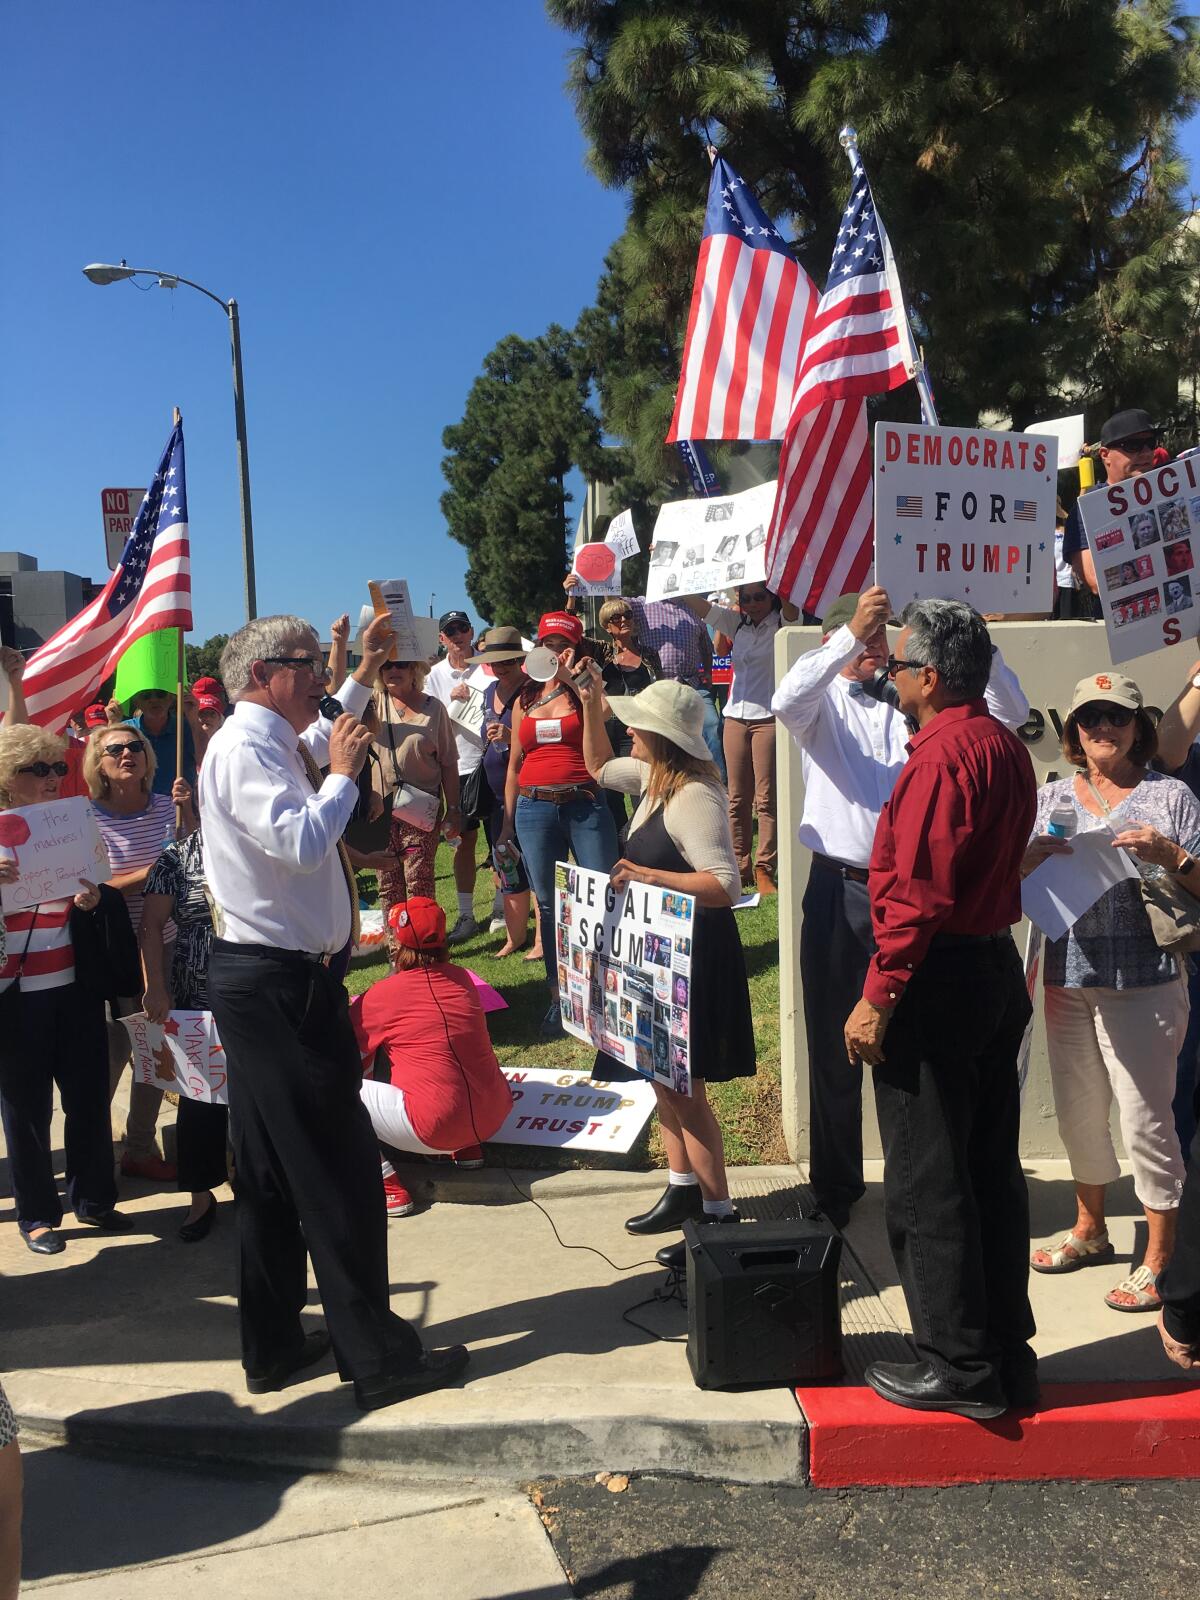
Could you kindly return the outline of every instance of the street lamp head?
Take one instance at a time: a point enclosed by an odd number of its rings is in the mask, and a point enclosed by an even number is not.
[[[89,264],[82,269],[84,274],[93,284],[104,286],[133,277],[136,273],[122,261],[119,265],[96,263]]]

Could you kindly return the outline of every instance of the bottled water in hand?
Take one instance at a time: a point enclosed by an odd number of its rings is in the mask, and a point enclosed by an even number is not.
[[[1077,821],[1075,807],[1069,798],[1058,802],[1051,811],[1048,821],[1047,832],[1050,837],[1066,840],[1072,838],[1077,830]]]

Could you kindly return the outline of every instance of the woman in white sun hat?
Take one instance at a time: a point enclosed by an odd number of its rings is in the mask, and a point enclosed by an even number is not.
[[[601,677],[594,666],[577,682],[584,709],[584,759],[597,782],[639,798],[623,852],[609,876],[617,890],[634,881],[695,899],[687,1025],[693,1093],[689,1097],[656,1078],[654,1084],[669,1167],[668,1189],[649,1211],[626,1221],[627,1230],[638,1235],[674,1231],[688,1218],[710,1223],[737,1221],[727,1183],[721,1130],[706,1096],[706,1083],[753,1076],[757,1066],[745,961],[732,907],[740,892],[740,873],[731,838],[727,795],[703,737],[705,702],[694,689],[670,679],[659,680],[635,696],[608,701],[612,713],[631,730],[633,757],[615,759],[605,727]],[[608,1080],[633,1076],[632,1071],[602,1052],[596,1074]],[[658,1254],[666,1265],[682,1262],[683,1244]],[[655,1033],[669,1032],[655,1020]]]

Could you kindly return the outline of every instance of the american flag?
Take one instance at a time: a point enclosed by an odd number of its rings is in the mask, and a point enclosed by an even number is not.
[[[1017,498],[1014,502],[1014,519],[1019,521],[1034,522],[1036,518],[1037,505],[1035,501],[1029,501]]]
[[[772,440],[784,437],[800,373],[805,324],[817,300],[815,287],[756,200],[751,189],[723,159],[714,161],[674,413],[666,440]]]
[[[58,733],[64,727],[71,712],[91,700],[125,648],[146,634],[170,627],[192,628],[190,568],[182,423],[176,423],[117,566],[101,594],[35,652],[26,666],[24,686],[30,720]]]
[[[911,377],[917,365],[894,261],[861,161],[854,160],[852,195],[842,217],[826,287],[806,327],[802,364],[781,455],[776,498],[766,545],[767,586],[804,610],[820,616],[836,597],[863,588],[871,569],[873,536],[872,463],[864,397],[890,390]]]
[[[923,514],[923,496],[899,495],[896,499],[896,516],[903,518],[920,518]]]

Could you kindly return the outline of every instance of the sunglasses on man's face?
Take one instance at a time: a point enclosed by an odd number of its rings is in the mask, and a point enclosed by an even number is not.
[[[330,676],[329,670],[320,656],[308,655],[289,657],[269,657],[261,658],[264,663],[299,670],[306,670],[313,676],[323,680]]]
[[[1123,729],[1133,721],[1135,713],[1131,708],[1102,703],[1083,706],[1076,714],[1077,725],[1088,731],[1092,731],[1104,724],[1116,729]]]
[[[889,654],[886,665],[886,674],[888,678],[895,678],[896,674],[904,669],[919,670],[928,664],[910,659],[901,659]]]
[[[746,604],[759,603],[769,601],[769,595],[765,590],[757,592],[743,592],[741,596],[741,603]]]
[[[443,631],[447,637],[452,637],[472,633],[469,624],[463,624],[455,623],[447,626]]]
[[[1156,436],[1152,434],[1139,434],[1116,441],[1107,448],[1116,449],[1128,455],[1133,455],[1152,450],[1156,447]]]
[[[45,779],[53,774],[61,779],[67,775],[68,771],[67,763],[60,761],[50,763],[43,761],[38,761],[17,769],[19,775],[29,775],[39,779]]]

